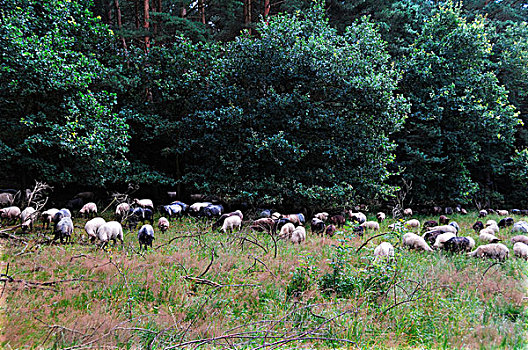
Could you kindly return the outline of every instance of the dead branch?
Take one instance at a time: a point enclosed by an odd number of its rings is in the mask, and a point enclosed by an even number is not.
[[[154,250],[156,250],[162,247],[166,246],[170,244],[175,240],[182,238],[191,238],[200,237],[204,234],[198,234],[194,235],[190,235],[177,236],[172,238],[167,242],[163,244],[161,244],[155,247]],[[190,232],[185,232],[188,233],[190,234]]]
[[[390,234],[390,232],[386,232],[384,233],[378,234],[374,236],[373,236],[368,239],[356,250],[356,254],[365,246],[366,246],[368,242],[375,238],[386,235],[386,234]]]
[[[214,258],[215,252],[214,248],[212,248],[211,253],[211,260],[209,264],[206,268],[198,277],[199,278],[203,277],[209,270],[212,265],[214,261]]]
[[[267,265],[258,258],[250,254],[249,253],[248,258],[253,258],[256,265],[256,262],[258,262],[262,264],[266,269],[273,277],[277,278],[277,277],[267,266]]]

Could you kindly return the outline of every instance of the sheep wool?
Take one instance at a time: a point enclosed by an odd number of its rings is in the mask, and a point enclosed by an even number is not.
[[[520,242],[516,242],[513,247],[514,255],[525,260],[528,260],[528,245],[525,245],[527,244]]]
[[[492,243],[496,243],[500,241],[500,239],[495,236],[493,232],[488,229],[482,229],[479,234],[479,238],[480,240]]]
[[[491,243],[493,244],[482,245],[472,252],[468,253],[468,256],[483,258],[484,257],[488,258],[497,259],[503,262],[509,255],[509,249],[504,245],[500,243]]]
[[[380,228],[380,226],[378,222],[374,221],[366,221],[365,223],[361,224],[365,229],[369,230],[378,231]]]
[[[283,239],[290,239],[292,235],[292,233],[295,229],[295,226],[291,223],[286,223],[281,229],[279,235],[280,238]]]
[[[408,232],[410,233],[406,233],[403,237],[403,245],[413,249],[428,251],[432,251],[432,250],[423,238],[415,234],[416,233]]]
[[[448,241],[450,239],[457,236],[453,233],[451,232],[447,232],[437,236],[437,237],[433,246],[433,248],[436,248],[441,249],[444,247],[444,243]]]
[[[88,221],[85,225],[85,231],[92,242],[97,238],[97,229],[101,226],[105,224],[106,222],[103,218],[99,217],[97,217]]]
[[[291,234],[291,239],[290,237],[291,242],[295,244],[295,243],[300,244],[305,241],[306,237],[306,231],[304,227],[300,226],[296,228],[295,229]]]
[[[382,242],[374,249],[375,263],[379,258],[384,257],[386,257],[388,262],[390,257],[394,257],[394,248],[391,243],[387,242]]]
[[[412,219],[410,220],[409,220],[404,223],[404,227],[408,229],[419,229],[420,227],[420,221],[416,219]]]
[[[237,215],[232,215],[234,216],[230,216],[225,219],[221,230],[225,233],[229,230],[229,232],[233,232],[234,228],[240,229],[241,227],[242,221],[241,217]]]
[[[528,236],[524,235],[518,235],[511,238],[511,242],[514,243],[520,242],[524,243],[528,245]]]

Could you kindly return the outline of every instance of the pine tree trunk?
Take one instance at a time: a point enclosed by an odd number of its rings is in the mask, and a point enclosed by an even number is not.
[[[119,2],[119,0],[114,0],[114,4],[116,9],[117,22],[119,31],[121,32],[120,35],[120,37],[122,44],[124,50],[127,51],[127,46],[126,41],[121,31],[122,31],[122,17]]]
[[[249,34],[251,34],[251,27],[250,27],[252,20],[251,16],[252,8],[252,0],[244,0],[244,27],[249,29]]]
[[[150,37],[148,33],[150,28],[150,24],[149,22],[150,18],[149,13],[150,8],[149,7],[149,0],[144,0],[144,18],[143,27],[145,31],[144,44],[145,42],[145,51],[148,52],[150,48]]]
[[[263,16],[265,20],[269,15],[271,4],[270,5],[270,0],[264,0],[263,3]]]
[[[205,15],[205,11],[204,0],[198,0],[198,8],[199,12],[200,22],[204,24],[206,23]]]

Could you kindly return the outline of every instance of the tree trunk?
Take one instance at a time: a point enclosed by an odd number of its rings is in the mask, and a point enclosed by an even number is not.
[[[136,29],[139,29],[140,25],[139,8],[139,0],[134,0],[135,10],[135,23]]]
[[[244,24],[245,28],[248,28],[249,32],[250,35],[251,33],[251,27],[250,27],[252,20],[251,16],[252,14],[252,0],[244,0]]]
[[[204,24],[206,23],[205,15],[205,11],[204,0],[198,0],[198,7],[200,22]]]
[[[265,20],[269,15],[271,4],[270,5],[270,0],[264,0],[263,3],[263,16]]]
[[[127,51],[127,46],[126,41],[122,33],[122,19],[120,7],[119,2],[119,0],[114,0],[114,4],[116,9],[117,20],[118,28],[121,33],[120,32],[120,37],[122,44],[124,50]]]
[[[145,51],[148,52],[150,48],[150,37],[148,33],[150,28],[150,26],[149,19],[150,21],[149,12],[149,0],[144,0],[144,18],[143,27],[145,31],[144,44],[145,42]]]

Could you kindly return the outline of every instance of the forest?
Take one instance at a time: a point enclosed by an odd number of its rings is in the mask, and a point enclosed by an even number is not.
[[[254,206],[299,204],[319,208],[333,208],[361,202],[377,206],[402,191],[414,205],[528,206],[528,4],[524,1],[466,0],[462,1],[398,0],[323,1],[297,0],[0,0],[0,37],[2,48],[0,63],[0,159],[1,169],[0,188],[23,188],[35,180],[48,182],[57,189],[122,189],[131,184],[150,189],[176,189],[179,194],[203,193]]]

